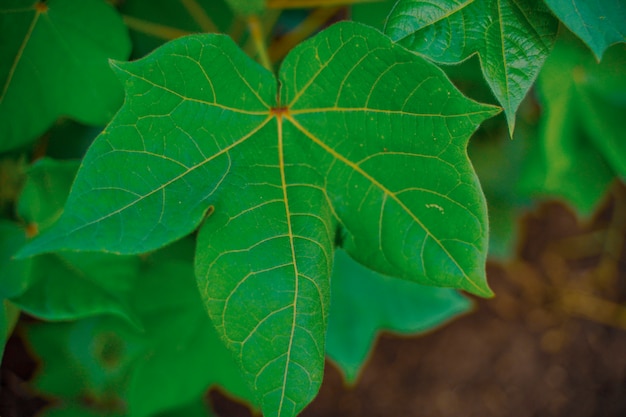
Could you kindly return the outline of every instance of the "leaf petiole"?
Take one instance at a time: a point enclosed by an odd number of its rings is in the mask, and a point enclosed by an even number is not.
[[[261,64],[268,70],[272,71],[272,67],[265,42],[261,23],[257,15],[249,15],[246,19],[251,36],[255,47],[258,54],[258,58]]]

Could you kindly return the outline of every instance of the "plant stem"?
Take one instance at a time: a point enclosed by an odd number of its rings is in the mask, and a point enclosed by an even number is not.
[[[270,45],[269,54],[271,61],[275,62],[281,59],[295,46],[319,29],[341,9],[341,7],[335,7],[331,8],[318,8],[311,12],[300,24],[285,35]]]
[[[211,33],[215,33],[219,32],[218,28],[211,19],[206,12],[199,4],[196,0],[179,0],[185,8],[189,14],[202,30],[204,32]]]
[[[180,29],[154,23],[127,15],[123,15],[123,21],[129,28],[145,34],[150,35],[165,40],[172,40],[182,36],[191,34],[191,32],[185,31]]]
[[[247,21],[251,36],[258,54],[259,61],[268,70],[272,71],[272,67],[267,50],[262,29],[261,23],[257,15],[251,15],[247,17]]]

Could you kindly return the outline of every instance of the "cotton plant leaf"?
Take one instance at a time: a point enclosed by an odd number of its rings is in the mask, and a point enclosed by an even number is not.
[[[202,397],[209,386],[219,386],[233,396],[254,405],[254,399],[246,383],[240,376],[238,365],[224,346],[214,329],[197,290],[192,262],[193,246],[188,239],[176,245],[188,249],[185,259],[172,254],[177,248],[169,247],[150,256],[147,261],[147,276],[142,280],[136,292],[143,295],[137,307],[149,339],[147,349],[141,360],[135,363],[130,382],[127,400],[131,415],[141,417],[154,415],[161,411],[174,409]]]
[[[523,189],[531,194],[559,196],[567,200],[583,215],[589,216],[615,177],[626,178],[626,149],[623,139],[623,116],[626,112],[626,81],[623,76],[626,70],[626,45],[616,45],[607,51],[602,62],[598,64],[593,55],[578,41],[570,35],[565,34],[559,41],[538,79],[538,94],[544,109],[539,137],[530,152],[523,179]]]
[[[6,258],[2,271],[7,274],[3,282],[19,284],[19,289],[6,295],[23,310],[34,316],[49,320],[71,320],[101,314],[115,314],[125,318],[138,325],[137,320],[128,303],[128,298],[139,267],[139,260],[135,257],[96,253],[51,253],[24,260]],[[24,224],[10,226],[18,237],[12,241],[9,253],[15,254],[19,248],[25,244],[27,235],[46,231],[60,216],[78,167],[78,161],[57,161],[45,158],[36,162],[28,171],[17,205],[17,211]],[[72,290],[68,297],[68,287]]]
[[[532,85],[551,49],[557,34],[558,21],[542,2],[531,0],[399,0],[390,14],[384,32],[398,43],[440,64],[457,64],[475,53],[479,56],[484,76],[498,101],[503,107],[511,135],[514,131],[516,110]]]
[[[472,302],[454,290],[420,285],[409,281],[387,277],[366,268],[354,261],[343,250],[336,250],[332,283],[331,310],[329,320],[326,349],[328,357],[337,363],[349,383],[355,383],[380,331],[391,331],[403,334],[416,334],[430,330],[457,316],[470,310]]]
[[[126,408],[118,400],[123,392],[127,389],[128,369],[140,356],[142,348],[141,339],[135,330],[122,321],[111,316],[101,316],[68,322],[44,322],[27,324],[25,328],[25,339],[34,356],[39,362],[39,369],[32,383],[32,387],[44,396],[57,398],[61,404],[71,405],[81,399],[90,403],[99,405],[108,404],[106,411],[110,413],[124,413]]]
[[[322,378],[333,250],[338,243],[356,259],[377,271],[426,284],[462,288],[480,295],[490,295],[484,276],[487,235],[485,201],[466,153],[467,140],[482,120],[497,114],[499,109],[477,103],[462,96],[436,66],[395,44],[378,31],[356,23],[339,23],[292,50],[280,69],[280,92],[275,77],[243,54],[227,36],[198,34],[168,43],[141,61],[113,64],[126,85],[127,99],[124,106],[87,152],[62,217],[52,229],[22,251],[22,256],[58,249],[97,250],[127,253],[148,252],[190,233],[200,225],[196,257],[196,272],[200,291],[218,333],[236,357],[266,416],[295,416],[316,394]]]
[[[66,115],[87,124],[102,125],[107,123],[121,104],[123,92],[108,64],[108,59],[125,59],[129,57],[131,47],[127,31],[120,17],[112,7],[102,0],[87,0],[78,2],[71,0],[4,0],[0,6],[0,38],[4,39],[0,44],[0,138],[0,153],[29,143],[47,130],[59,116]]]
[[[245,382],[239,377],[238,366],[221,342],[211,324],[197,290],[193,270],[191,253],[182,253],[180,249],[194,248],[188,239],[147,256],[140,279],[136,281],[133,304],[143,325],[141,331],[114,317],[96,317],[69,323],[38,323],[30,327],[25,334],[44,367],[34,382],[40,392],[60,398],[63,410],[87,399],[93,406],[87,411],[137,416],[174,415],[190,403],[201,399],[209,386],[218,385],[235,397],[252,403],[253,399]]]
[[[137,318],[128,303],[133,281],[136,277],[139,261],[136,257],[126,256],[117,256],[99,253],[62,253],[58,254],[45,254],[33,259],[29,286],[23,293],[10,299],[23,310],[36,317],[47,320],[71,320],[105,314],[112,314],[124,318],[135,325],[140,326]]]
[[[577,0],[545,0],[545,2],[555,15],[593,51],[598,61],[602,58],[605,50],[613,44],[620,42],[626,42],[626,3],[622,0],[607,0],[599,1]]]

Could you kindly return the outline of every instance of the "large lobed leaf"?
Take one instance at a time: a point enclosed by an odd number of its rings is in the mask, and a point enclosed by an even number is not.
[[[0,6],[0,108],[0,151],[11,149],[28,143],[44,132],[59,116],[66,115],[88,124],[103,125],[108,122],[121,103],[122,93],[108,64],[108,58],[121,59],[129,58],[131,45],[125,26],[113,8],[101,0],[50,0],[46,1],[30,0],[3,0]]]
[[[498,101],[503,106],[511,134],[515,125],[515,114],[522,100],[532,85],[551,49],[557,34],[558,22],[547,7],[541,1],[529,0],[398,0],[387,21],[385,32],[395,41],[439,63],[450,64],[459,63],[474,54],[479,55],[484,76]]]
[[[220,336],[236,355],[267,416],[294,416],[315,396],[322,379],[326,327],[334,246],[338,244],[363,264],[377,271],[431,285],[458,287],[482,295],[490,295],[484,276],[487,230],[484,198],[466,154],[467,139],[482,120],[499,112],[496,108],[478,104],[462,96],[438,68],[390,41],[379,32],[355,23],[340,23],[294,49],[280,68],[280,91],[275,77],[245,56],[228,37],[217,35],[190,36],[167,44],[148,57],[133,63],[114,64],[126,84],[127,102],[91,148],[83,161],[64,214],[55,228],[28,247],[21,255],[59,249],[96,250],[130,253],[150,251],[191,232],[201,223],[196,256],[196,274],[203,299]]]

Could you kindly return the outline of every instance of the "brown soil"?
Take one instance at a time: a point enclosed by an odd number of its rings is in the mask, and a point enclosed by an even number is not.
[[[521,220],[522,237],[514,260],[504,263],[489,263],[488,276],[497,297],[488,300],[476,299],[475,311],[423,337],[411,338],[383,335],[356,386],[346,388],[337,369],[329,362],[319,397],[302,413],[302,417],[529,417],[533,416],[594,417],[625,417],[626,413],[626,255],[624,248],[626,233],[626,189],[615,186],[611,198],[591,221],[581,225],[572,213],[559,204],[545,204]],[[0,396],[0,415],[4,417],[30,417],[43,403],[22,388],[33,368],[19,341],[12,338],[5,355]],[[251,416],[247,408],[230,400],[213,390],[208,397],[220,417],[238,417]]]

